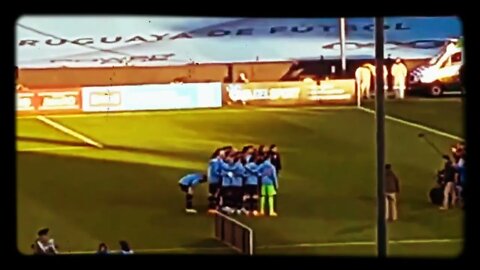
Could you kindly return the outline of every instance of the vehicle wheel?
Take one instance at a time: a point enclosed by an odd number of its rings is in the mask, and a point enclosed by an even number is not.
[[[432,86],[431,85],[430,91],[430,95],[436,97],[441,96],[443,94],[443,90],[441,86],[437,84],[436,84]]]

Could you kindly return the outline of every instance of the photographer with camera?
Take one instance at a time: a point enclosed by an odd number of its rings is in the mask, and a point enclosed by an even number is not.
[[[463,206],[463,192],[464,192],[466,172],[465,167],[465,155],[466,157],[465,149],[465,145],[462,143],[458,143],[453,147],[452,148],[452,153],[454,157],[455,162],[454,167],[456,170],[456,174],[455,179],[457,196],[459,204]]]
[[[453,164],[448,155],[443,155],[443,159],[445,160],[443,171],[443,183],[444,187],[443,198],[443,205],[438,209],[443,210],[448,210],[450,205],[453,207],[457,199],[456,189],[455,184],[456,173],[456,169]]]

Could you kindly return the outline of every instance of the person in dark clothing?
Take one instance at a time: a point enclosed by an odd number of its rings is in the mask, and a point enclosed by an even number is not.
[[[37,232],[38,237],[32,245],[32,247],[34,250],[34,254],[37,255],[50,255],[57,254],[57,247],[54,243],[54,239],[52,239],[48,236],[49,228],[45,228],[40,230]]]
[[[390,221],[395,221],[398,219],[397,206],[397,195],[400,191],[399,183],[399,179],[393,171],[390,164],[386,164],[385,169],[386,169],[385,180],[385,187],[386,209],[386,219]]]
[[[109,254],[108,246],[104,243],[100,243],[97,251],[96,254]]]
[[[462,64],[462,65],[459,70],[459,78],[461,86],[462,92],[464,95],[465,93],[465,87],[466,83],[465,74],[465,64]]]
[[[268,154],[268,147],[264,145],[259,145],[258,150],[258,154],[262,156],[266,156],[264,155]]]
[[[439,184],[438,184],[430,190],[429,195],[430,202],[435,205],[440,206],[443,204],[443,186]]]
[[[134,254],[132,253],[134,253],[127,241],[121,240],[123,241],[119,241],[120,249],[121,249],[120,251],[122,255]]]
[[[454,206],[456,201],[456,195],[455,182],[456,170],[449,156],[444,154],[443,158],[445,161],[443,171],[444,196],[443,200],[443,204],[440,208],[440,210],[445,210],[449,209],[450,203],[451,201],[452,206]]]
[[[276,169],[277,179],[278,179],[280,172],[282,168],[280,155],[278,151],[278,147],[274,144],[273,144],[271,145],[270,145],[268,153],[266,158],[268,158],[271,160],[270,161],[275,168]],[[274,201],[275,209],[274,209],[277,213],[278,209],[278,194],[273,197]]]
[[[270,147],[270,156],[271,162],[274,166],[276,168],[277,176],[278,176],[282,168],[280,154],[279,154],[277,146],[274,144],[273,143]]]
[[[327,78],[330,74],[329,74],[330,72],[328,64],[327,60],[326,62],[323,55],[321,55],[318,67],[318,73],[320,78],[323,79]]]
[[[389,53],[387,57],[385,60],[385,65],[388,71],[391,71],[393,66],[395,62],[396,61],[392,59],[390,54]],[[388,91],[393,91],[393,82],[394,78],[393,77],[392,72],[388,72],[387,77],[387,81]]]

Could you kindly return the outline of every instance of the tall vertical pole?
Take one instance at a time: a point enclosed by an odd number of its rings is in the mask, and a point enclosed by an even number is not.
[[[346,21],[344,17],[340,18],[340,41],[341,65],[342,75],[345,75],[346,69],[346,50],[345,46],[346,38]]]
[[[387,248],[388,244],[387,235],[387,230],[385,214],[385,209],[386,205],[384,188],[385,168],[385,134],[384,125],[385,121],[384,98],[385,93],[384,88],[383,68],[384,62],[384,17],[375,17],[375,39],[376,89],[376,99],[375,103],[376,107],[376,119],[377,171],[377,254],[379,258],[385,258],[387,255]]]

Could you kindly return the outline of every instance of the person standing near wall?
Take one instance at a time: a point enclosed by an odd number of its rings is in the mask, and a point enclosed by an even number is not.
[[[393,77],[394,82],[393,83],[393,88],[396,92],[396,96],[401,99],[405,98],[404,97],[405,90],[406,86],[406,80],[408,73],[407,67],[406,66],[400,58],[396,58],[395,62],[392,66],[391,69],[391,73]]]
[[[393,91],[394,88],[393,87],[394,84],[393,79],[394,81],[393,75],[391,71],[392,69],[393,64],[394,66],[395,61],[391,58],[391,54],[388,54],[387,58],[385,60],[385,65],[388,71],[390,71],[387,75],[387,79],[386,82],[388,87],[388,91]]]
[[[368,63],[366,64],[363,65],[363,66],[369,69],[371,74],[370,79],[371,79],[370,86],[370,90],[372,86],[375,88],[376,66],[372,64]],[[384,64],[383,66],[383,72],[384,86],[384,90],[385,92],[388,88],[387,82],[388,70],[386,66]]]
[[[357,95],[361,95],[362,98],[370,98],[371,92],[370,94],[371,84],[371,74],[370,69],[364,66],[361,66],[356,69],[355,73],[355,77],[357,89]]]
[[[386,213],[386,219],[389,221],[395,221],[398,219],[397,202],[397,196],[400,192],[399,183],[399,179],[393,171],[390,164],[386,164],[385,169],[386,169],[385,176],[385,183]]]

